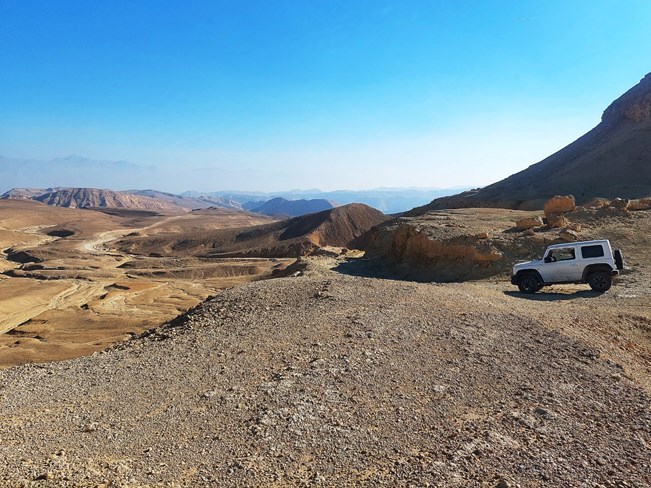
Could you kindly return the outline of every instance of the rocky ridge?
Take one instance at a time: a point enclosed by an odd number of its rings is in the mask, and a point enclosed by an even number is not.
[[[0,198],[11,199],[15,198],[36,200],[47,205],[69,208],[120,208],[156,211],[165,211],[182,212],[187,210],[180,206],[161,200],[147,196],[94,188],[53,188],[37,192],[36,190],[22,191],[27,189],[14,189],[4,194]]]
[[[217,197],[204,197],[192,198],[154,190],[140,190],[114,191],[105,189],[65,187],[43,189],[27,188],[14,188],[0,195],[0,199],[35,200],[51,206],[70,208],[96,208],[119,209],[131,209],[180,213],[202,208],[215,207],[238,210],[243,210],[239,202]]]

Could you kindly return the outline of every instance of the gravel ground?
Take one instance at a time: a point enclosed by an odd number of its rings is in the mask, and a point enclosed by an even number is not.
[[[490,284],[422,284],[342,275],[326,270],[308,270],[303,276],[259,282],[228,290],[172,323],[101,353],[71,361],[16,367],[0,372],[0,486],[284,486],[288,485],[493,486],[649,486],[651,482],[651,397],[619,364],[590,343],[551,328],[540,311],[551,302],[518,300]],[[573,302],[564,301],[563,314]]]

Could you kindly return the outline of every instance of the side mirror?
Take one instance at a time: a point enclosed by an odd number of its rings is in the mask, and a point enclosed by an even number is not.
[[[549,255],[545,257],[544,260],[545,263],[550,263],[551,261],[551,256]]]

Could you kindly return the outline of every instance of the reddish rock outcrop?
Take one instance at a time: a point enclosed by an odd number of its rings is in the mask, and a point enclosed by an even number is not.
[[[628,210],[634,211],[649,210],[651,209],[651,198],[641,198],[643,199],[631,200],[629,203]]]
[[[560,214],[550,214],[547,218],[547,223],[550,228],[561,228],[569,226],[569,221],[564,215]]]
[[[541,227],[544,225],[542,218],[538,216],[533,217],[529,217],[519,220],[515,223],[518,230],[526,230]]]
[[[553,214],[561,214],[574,211],[576,208],[576,204],[575,199],[573,195],[559,196],[558,195],[553,197],[546,202],[544,206],[544,211],[546,218]]]

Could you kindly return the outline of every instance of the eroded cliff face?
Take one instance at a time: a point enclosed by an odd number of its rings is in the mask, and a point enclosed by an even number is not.
[[[395,266],[399,274],[419,280],[432,281],[461,281],[486,277],[502,272],[504,256],[502,252],[492,244],[492,240],[469,235],[452,237],[448,239],[437,239],[423,227],[407,222],[402,222],[393,227],[381,228],[373,235],[369,248],[369,255],[382,256]]]
[[[370,236],[367,251],[367,257],[381,260],[399,276],[420,281],[454,282],[485,278],[496,275],[509,273],[514,260],[528,259],[540,251],[541,246],[549,242],[559,242],[558,233],[540,234],[534,239],[515,228],[515,221],[533,216],[533,212],[495,209],[458,209],[446,211],[430,212],[420,217],[404,217],[374,228]]]

